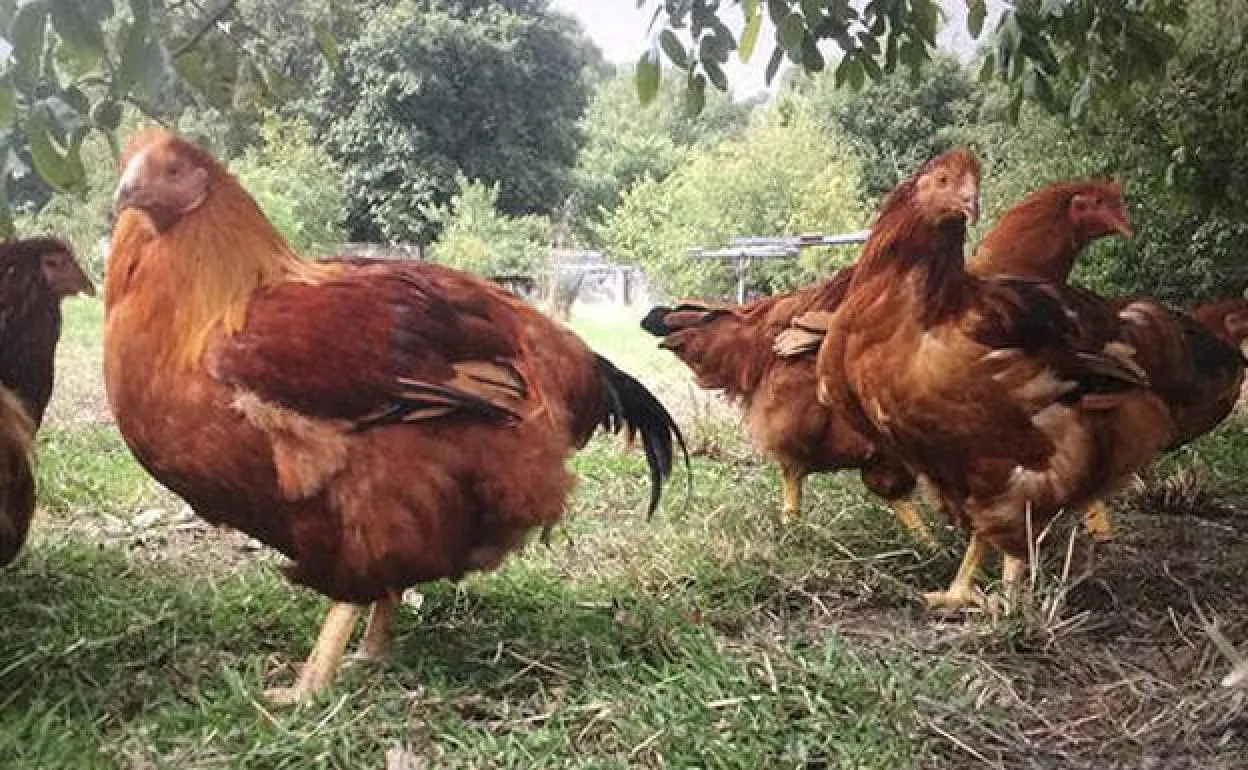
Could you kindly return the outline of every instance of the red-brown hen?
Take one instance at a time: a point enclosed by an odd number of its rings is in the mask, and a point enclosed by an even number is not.
[[[307,262],[294,253],[235,179],[208,152],[171,134],[141,134],[124,160],[107,288],[106,385],[119,428],[140,463],[208,520],[246,531],[290,558],[289,577],[336,600],[294,688],[270,693],[284,702],[312,696],[331,682],[362,605],[374,605],[360,650],[367,659],[386,652],[399,592],[412,584],[494,568],[534,530],[557,522],[573,480],[565,460],[599,425],[639,432],[654,482],[651,511],[670,469],[679,432],[667,411],[644,387],[524,301],[474,276],[422,262]]]

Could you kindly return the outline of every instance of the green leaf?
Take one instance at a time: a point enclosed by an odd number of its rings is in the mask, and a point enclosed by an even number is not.
[[[693,117],[701,113],[705,105],[706,98],[705,93],[707,79],[702,73],[690,74],[686,89],[686,102],[685,106],[687,115]]]
[[[867,55],[861,55],[859,60],[864,69],[865,73],[873,80],[877,81],[882,79],[884,74],[874,57]]]
[[[777,73],[785,55],[783,49],[777,46],[773,50],[765,71],[765,82],[770,85]]]
[[[46,33],[47,7],[43,0],[35,0],[18,8],[9,27],[7,39],[14,46],[12,71],[19,89],[32,89],[40,73]]]
[[[808,35],[803,40],[801,51],[802,65],[807,72],[821,72],[825,66],[825,60],[815,40],[812,36]]]
[[[108,53],[99,21],[87,13],[88,5],[79,0],[49,0],[52,25],[64,44],[64,49],[84,69],[90,69]]]
[[[106,98],[96,103],[91,110],[91,119],[96,126],[106,131],[114,131],[119,127],[122,116],[122,107],[117,101]]]
[[[170,64],[167,52],[162,44],[154,38],[150,25],[144,22],[137,22],[126,29],[113,92],[116,97],[125,98],[137,89],[150,94],[158,91],[170,74]],[[186,80],[199,91],[198,84],[189,76]]]
[[[59,148],[52,138],[51,125],[46,115],[41,112],[32,112],[25,126],[31,156],[35,170],[47,183],[60,192],[70,191],[81,184],[85,178],[81,165],[81,160],[71,157],[71,151]]]
[[[995,71],[995,54],[989,52],[985,57],[980,69],[978,77],[980,83],[988,83],[994,77]]]
[[[7,130],[13,126],[17,118],[17,96],[13,85],[6,80],[0,82],[0,129]]]
[[[807,32],[801,14],[791,13],[777,26],[776,35],[777,44],[793,57],[796,61],[800,62],[801,46]]]
[[[791,3],[787,0],[767,0],[768,9],[769,15],[773,23],[778,26],[791,13]]]
[[[336,73],[341,71],[341,59],[337,40],[329,25],[323,21],[314,24],[313,31],[318,48],[332,71]]]
[[[746,23],[741,35],[738,47],[740,61],[749,62],[754,52],[761,29],[763,16],[758,0],[746,0]],[[754,6],[751,11],[750,5]]]
[[[685,47],[674,32],[670,29],[664,29],[659,36],[659,42],[662,49],[672,63],[677,67],[681,69],[688,69],[689,65],[688,56]]]
[[[1015,86],[1013,95],[1008,106],[1007,115],[1009,122],[1013,124],[1017,124],[1021,113],[1021,109],[1024,95],[1022,88],[1019,86]]]
[[[728,88],[728,80],[719,63],[713,59],[709,59],[703,58],[701,62],[707,76],[717,89],[725,92]]]
[[[6,189],[7,185],[0,179],[0,237],[7,240],[16,237],[16,230]]]
[[[639,98],[643,106],[652,103],[657,95],[661,74],[658,52],[652,48],[643,53],[639,60],[635,70],[635,80]]]
[[[1054,94],[1047,77],[1040,70],[1032,69],[1027,74],[1023,82],[1024,92],[1028,98],[1046,106],[1052,106],[1054,99]]]
[[[976,39],[980,36],[987,13],[987,7],[986,0],[967,0],[968,17],[967,22],[968,31],[972,38]]]
[[[1072,96],[1069,111],[1069,116],[1073,119],[1078,119],[1082,114],[1090,98],[1092,92],[1093,78],[1093,74],[1089,72],[1079,87]]]

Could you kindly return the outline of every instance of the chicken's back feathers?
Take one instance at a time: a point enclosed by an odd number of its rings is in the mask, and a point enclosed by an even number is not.
[[[671,308],[661,306],[653,308],[642,321],[642,328],[652,334],[663,338],[660,347],[671,351],[693,371],[699,387],[722,390],[730,399],[748,401],[777,360],[774,341],[796,318],[812,308],[834,308],[839,305],[852,275],[852,268],[844,268],[825,280],[788,293],[770,296],[739,306],[717,306],[685,301]]]
[[[1240,297],[1233,299],[1208,303],[1197,306],[1191,312],[1192,316],[1212,333],[1224,341],[1236,347],[1242,347],[1248,338],[1248,298]]]
[[[1148,299],[1132,299],[1119,302],[1125,340],[1136,350],[1134,357],[1149,376],[1153,389],[1166,405],[1172,420],[1170,450],[1210,431],[1227,416],[1237,401],[1244,376],[1244,357],[1236,344],[1215,334],[1216,323],[1203,323],[1195,318]]]
[[[0,568],[12,562],[24,544],[35,505],[35,483],[32,468],[33,438],[35,426],[18,399],[8,389],[0,388]]]

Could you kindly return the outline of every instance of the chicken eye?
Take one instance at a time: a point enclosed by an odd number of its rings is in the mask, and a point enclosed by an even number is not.
[[[168,166],[167,165],[165,173],[168,178],[175,179],[181,174],[181,164],[172,164]]]

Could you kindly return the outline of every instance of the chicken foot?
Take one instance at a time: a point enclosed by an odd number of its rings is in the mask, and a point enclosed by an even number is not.
[[[914,537],[921,541],[927,546],[934,549],[938,547],[939,543],[926,524],[919,511],[917,504],[911,499],[903,499],[892,503],[895,514],[900,522],[907,528]]]
[[[1094,540],[1103,542],[1110,540],[1114,537],[1114,526],[1111,513],[1107,504],[1102,501],[1096,501],[1085,508],[1085,529]]]
[[[975,575],[986,554],[987,544],[976,534],[972,533],[962,562],[949,589],[941,592],[930,592],[923,595],[929,608],[959,609],[984,606],[984,595],[974,585]]]
[[[331,607],[322,626],[318,639],[293,686],[266,690],[265,695],[269,700],[282,705],[292,705],[309,699],[317,695],[333,681],[340,665],[356,621],[362,609],[359,605],[336,601]]]

